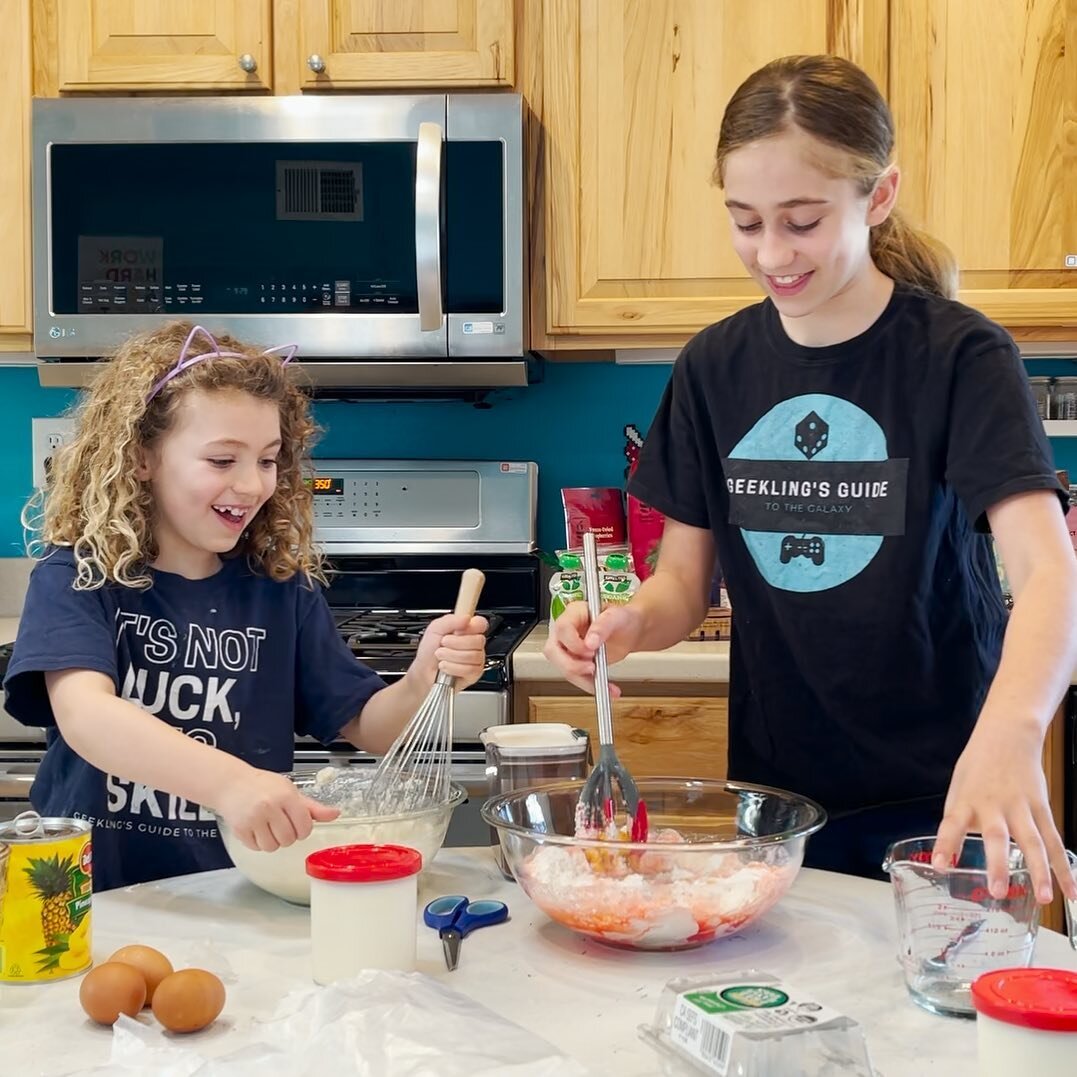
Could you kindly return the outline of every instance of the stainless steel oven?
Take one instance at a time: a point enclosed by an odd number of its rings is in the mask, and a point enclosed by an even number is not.
[[[33,111],[33,243],[35,340],[43,384],[82,384],[91,360],[108,352],[130,334],[182,316],[266,345],[298,343],[298,359],[317,387],[332,388],[526,385],[522,102],[519,94],[495,94],[35,100]]]

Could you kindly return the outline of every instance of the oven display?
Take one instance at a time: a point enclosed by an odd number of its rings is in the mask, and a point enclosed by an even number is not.
[[[342,477],[336,477],[317,475],[307,481],[311,486],[313,494],[320,495],[341,496],[344,492],[344,481]]]

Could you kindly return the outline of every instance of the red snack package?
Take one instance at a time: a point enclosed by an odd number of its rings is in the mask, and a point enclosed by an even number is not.
[[[614,487],[583,487],[579,488],[562,488],[561,493],[564,507],[566,530],[566,549],[583,549],[582,535],[589,530],[595,532],[598,548],[625,545],[626,526],[622,490]]]
[[[628,504],[628,542],[635,573],[641,581],[652,575],[656,567],[661,539],[664,528],[664,515],[630,494],[627,498]],[[626,440],[624,452],[628,463],[626,477],[631,477],[638,464],[639,452],[643,444],[643,439],[635,425],[627,424],[624,429]]]

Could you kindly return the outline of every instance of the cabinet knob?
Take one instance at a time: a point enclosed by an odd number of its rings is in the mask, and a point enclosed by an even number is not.
[[[238,59],[238,63],[242,70],[249,74],[254,73],[257,69],[257,61],[250,53],[243,53]]]
[[[311,71],[317,74],[325,72],[325,61],[319,54],[311,54],[308,58],[307,64]]]

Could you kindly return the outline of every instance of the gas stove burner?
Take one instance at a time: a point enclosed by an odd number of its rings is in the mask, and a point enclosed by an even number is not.
[[[392,611],[373,610],[369,611],[340,611],[336,616],[338,630],[351,647],[378,650],[389,648],[395,651],[413,650],[418,644],[428,624],[440,614],[405,611]],[[487,614],[488,626],[486,635],[488,639],[494,636],[503,622],[503,617],[495,613]]]

